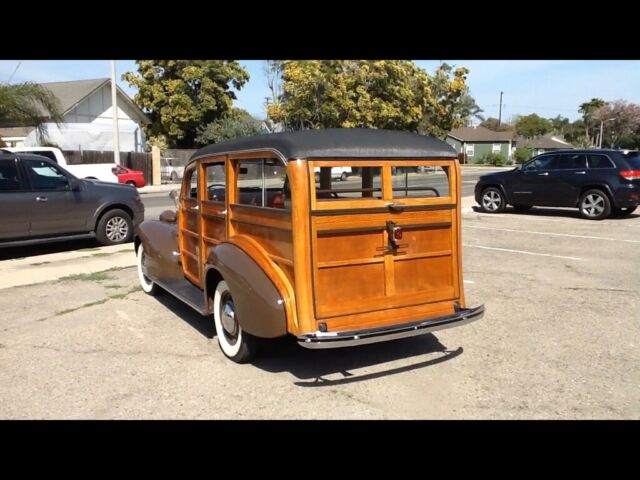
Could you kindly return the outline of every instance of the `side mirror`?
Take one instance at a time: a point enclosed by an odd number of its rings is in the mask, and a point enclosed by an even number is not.
[[[161,221],[167,223],[175,223],[177,220],[177,216],[175,211],[169,210],[165,210],[160,214],[159,219]]]
[[[171,190],[169,194],[169,198],[171,198],[173,200],[176,207],[176,210],[179,206],[178,201],[179,194],[177,190]]]
[[[79,180],[75,179],[69,179],[69,187],[71,191],[80,191],[80,184]]]

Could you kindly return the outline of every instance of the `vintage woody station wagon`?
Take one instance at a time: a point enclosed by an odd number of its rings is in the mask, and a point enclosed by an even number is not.
[[[145,292],[155,294],[160,286],[204,315],[212,315],[223,354],[238,362],[246,362],[254,355],[259,339],[293,335],[304,348],[342,347],[407,337],[467,323],[483,316],[484,307],[465,308],[461,254],[460,201],[460,168],[454,150],[441,140],[412,133],[361,129],[331,129],[281,133],[243,138],[208,146],[196,152],[186,167],[178,200],[179,212],[165,211],[158,221],[144,221],[135,231],[139,279]],[[350,173],[346,176],[331,175],[334,167]]]

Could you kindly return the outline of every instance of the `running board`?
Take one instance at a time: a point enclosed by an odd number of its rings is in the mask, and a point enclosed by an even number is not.
[[[158,285],[195,310],[202,315],[206,316],[210,314],[208,306],[205,302],[205,296],[203,291],[194,285],[185,278],[181,279],[173,279],[161,281],[155,281]]]

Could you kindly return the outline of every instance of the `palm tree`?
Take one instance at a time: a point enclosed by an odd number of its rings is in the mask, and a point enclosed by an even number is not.
[[[39,142],[46,141],[46,121],[52,121],[59,125],[62,121],[62,114],[59,102],[49,90],[38,84],[31,82],[26,82],[18,84],[0,84],[0,126],[35,126]]]

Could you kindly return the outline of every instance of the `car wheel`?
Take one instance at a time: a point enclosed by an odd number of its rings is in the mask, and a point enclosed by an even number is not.
[[[225,356],[237,363],[245,363],[251,360],[256,353],[257,339],[243,330],[239,323],[231,293],[225,281],[220,281],[217,286],[214,294],[213,307],[213,314],[219,346]]]
[[[134,187],[137,187],[136,183],[134,181],[130,180],[131,181],[128,181],[125,183]]]
[[[579,209],[582,217],[593,220],[598,220],[606,218],[611,212],[611,204],[609,198],[602,190],[597,189],[593,189],[585,192],[581,197],[579,203]]]
[[[112,245],[125,243],[131,240],[133,231],[133,227],[131,217],[125,211],[118,209],[113,209],[104,214],[98,223],[96,230],[96,236],[98,241],[104,245]]]
[[[499,188],[494,187],[490,187],[485,189],[482,193],[481,200],[481,206],[483,210],[488,213],[500,213],[505,209],[506,205],[506,200],[502,192]]]
[[[513,208],[517,211],[522,212],[530,210],[532,207],[532,205],[513,205]]]
[[[317,171],[314,175],[315,179],[315,183],[319,183],[320,181],[320,175]]]
[[[139,281],[141,287],[144,292],[149,295],[154,296],[159,292],[159,288],[154,281],[153,281],[146,276],[146,254],[144,249],[144,245],[141,243],[139,246],[137,253],[137,269]]]
[[[172,172],[170,176],[170,178],[172,182],[176,182],[178,179],[177,173],[176,172]]]
[[[637,208],[637,206],[635,207],[631,207],[621,208],[613,207],[612,209],[612,213],[617,216],[627,216],[633,213]]]
[[[348,177],[348,176],[346,172],[343,172],[340,177],[341,181],[346,181]]]

